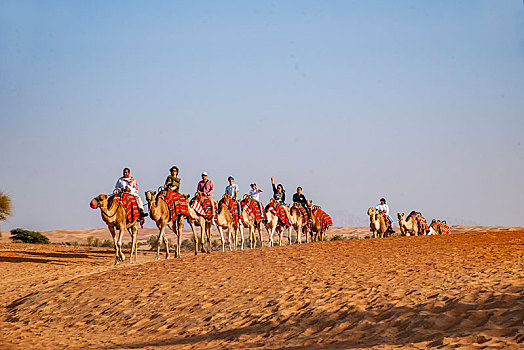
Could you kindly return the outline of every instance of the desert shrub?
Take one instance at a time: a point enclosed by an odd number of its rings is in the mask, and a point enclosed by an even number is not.
[[[329,240],[333,241],[337,241],[344,240],[346,239],[344,236],[340,235],[335,235]]]
[[[0,221],[4,221],[7,220],[7,217],[12,215],[13,206],[12,205],[12,201],[10,197],[6,194],[2,192],[0,192]]]
[[[132,247],[132,243],[131,241],[127,243],[122,243],[122,249],[131,249]]]
[[[213,250],[217,250],[221,249],[221,244],[222,243],[218,242],[216,239],[211,242],[212,251]]]
[[[50,244],[49,238],[44,235],[38,232],[25,230],[20,228],[15,229],[11,230],[11,238],[14,243],[25,243],[46,244]]]
[[[100,245],[100,247],[107,247],[114,248],[114,244],[112,240],[107,239],[103,241]]]
[[[193,239],[184,239],[181,243],[181,249],[192,250],[196,249],[195,248],[195,244]]]
[[[87,239],[87,245],[91,247],[98,247],[102,244],[100,244],[100,239],[98,238],[92,237],[94,236],[89,236]]]
[[[150,246],[150,250],[157,250],[158,248],[158,236],[154,235],[153,235],[149,237],[148,243]],[[165,249],[165,245],[164,242],[161,242],[160,245],[160,249]],[[171,247],[172,245],[171,239],[168,239],[168,242]]]

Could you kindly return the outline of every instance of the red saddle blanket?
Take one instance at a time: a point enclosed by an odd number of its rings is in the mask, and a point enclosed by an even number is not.
[[[248,212],[252,213],[255,217],[255,221],[267,221],[267,218],[266,213],[260,203],[252,198],[245,197],[241,202],[242,206],[248,209]]]
[[[110,207],[113,199],[121,202],[121,204],[125,211],[126,215],[126,223],[128,224],[133,222],[140,217],[140,213],[137,201],[134,195],[126,193],[121,193],[110,197],[108,203]]]
[[[392,228],[392,222],[388,215],[384,212],[379,212],[379,216],[380,214],[383,218],[387,226],[388,227]]]
[[[321,209],[317,207],[317,209],[313,211],[313,213],[321,223],[321,229],[322,231],[326,231],[329,227],[333,225],[333,223],[331,217]]]
[[[176,193],[174,191],[164,190],[157,195],[157,199],[163,199],[166,203],[169,209],[170,219],[177,217],[178,215],[182,215],[189,216],[188,205],[187,206],[186,196],[182,194]]]
[[[301,213],[302,221],[303,223],[307,223],[309,218],[306,210],[303,206],[299,205],[298,206],[294,205],[293,208],[296,208]]]
[[[192,208],[199,214],[203,216],[209,221],[212,217],[212,205],[213,205],[210,198],[202,196],[195,196],[191,201],[191,208]],[[215,210],[215,214],[214,218],[216,221],[217,217],[217,210]],[[215,209],[217,209],[216,207],[215,205]]]
[[[242,216],[240,211],[239,213],[238,209],[237,202],[231,198],[225,197],[220,200],[218,205],[220,206],[223,202],[226,206],[230,212],[233,218],[234,222],[238,222],[242,220]]]
[[[430,226],[439,234],[450,234],[450,228],[447,223],[439,220],[436,220],[432,222]]]
[[[266,206],[265,210],[267,211],[271,211],[274,215],[277,215],[278,219],[278,225],[287,227],[291,225],[286,211],[283,205],[280,204],[276,202],[271,202]]]
[[[425,218],[418,212],[412,211],[408,216],[406,219],[406,221],[411,217],[413,217],[417,223],[419,229],[419,233],[425,234],[429,231],[429,227]]]

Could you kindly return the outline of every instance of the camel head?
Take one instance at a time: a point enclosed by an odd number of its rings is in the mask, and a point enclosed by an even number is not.
[[[100,207],[107,207],[108,201],[108,196],[105,194],[101,194],[91,200],[90,205],[90,206],[92,209],[96,209]]]
[[[371,216],[376,212],[376,208],[372,207],[370,207],[367,212],[368,215]]]
[[[397,216],[399,220],[404,220],[404,217],[405,213],[401,212],[396,214],[398,215]]]
[[[145,192],[145,196],[148,203],[150,203],[155,200],[156,192],[157,191],[155,191],[150,190]]]
[[[307,205],[310,209],[312,205],[312,200],[307,200]]]

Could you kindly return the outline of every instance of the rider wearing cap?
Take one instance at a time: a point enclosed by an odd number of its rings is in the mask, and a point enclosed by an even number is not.
[[[262,214],[264,210],[262,203],[260,201],[260,193],[264,191],[263,190],[257,187],[256,183],[250,183],[251,189],[249,193],[249,194],[258,204]]]
[[[170,168],[170,174],[166,179],[164,187],[167,190],[174,191],[175,193],[179,193],[181,179],[177,177],[179,170],[177,166],[174,166]]]
[[[213,200],[214,186],[213,182],[212,180],[208,180],[208,176],[207,172],[204,171],[201,176],[202,180],[198,182],[197,188],[197,192],[200,192],[212,200]]]
[[[385,213],[388,218],[390,222],[390,229],[392,233],[394,232],[393,229],[393,219],[390,215],[389,211],[389,207],[386,203],[386,199],[385,198],[381,198],[380,200],[380,204],[376,206],[376,209]]]
[[[212,215],[214,218],[215,212],[215,208],[213,204],[214,202],[213,196],[214,190],[214,185],[212,180],[208,180],[208,175],[206,171],[205,171],[201,173],[202,180],[198,182],[197,188],[197,192],[202,193],[202,194],[210,199],[212,204],[211,206],[212,210]],[[203,198],[200,200],[202,204],[203,202]]]
[[[240,202],[238,200],[238,192],[239,188],[237,184],[234,184],[234,180],[233,176],[229,176],[228,179],[229,184],[225,189],[225,194],[227,195],[236,202],[239,216],[239,220],[240,219],[242,214]]]

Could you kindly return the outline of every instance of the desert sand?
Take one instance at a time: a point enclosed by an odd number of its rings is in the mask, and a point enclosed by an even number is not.
[[[141,247],[138,263],[113,266],[114,254],[113,249],[62,245],[0,244],[1,297],[0,302],[0,349],[7,349],[163,349],[268,348],[272,349],[349,348],[501,348],[516,349],[524,347],[524,231],[507,228],[492,228],[489,233],[472,228],[462,230],[467,233],[438,236],[400,237],[321,242],[307,244],[198,255],[183,250],[181,259],[155,261],[153,253]],[[355,228],[341,228],[338,233],[359,231]]]

